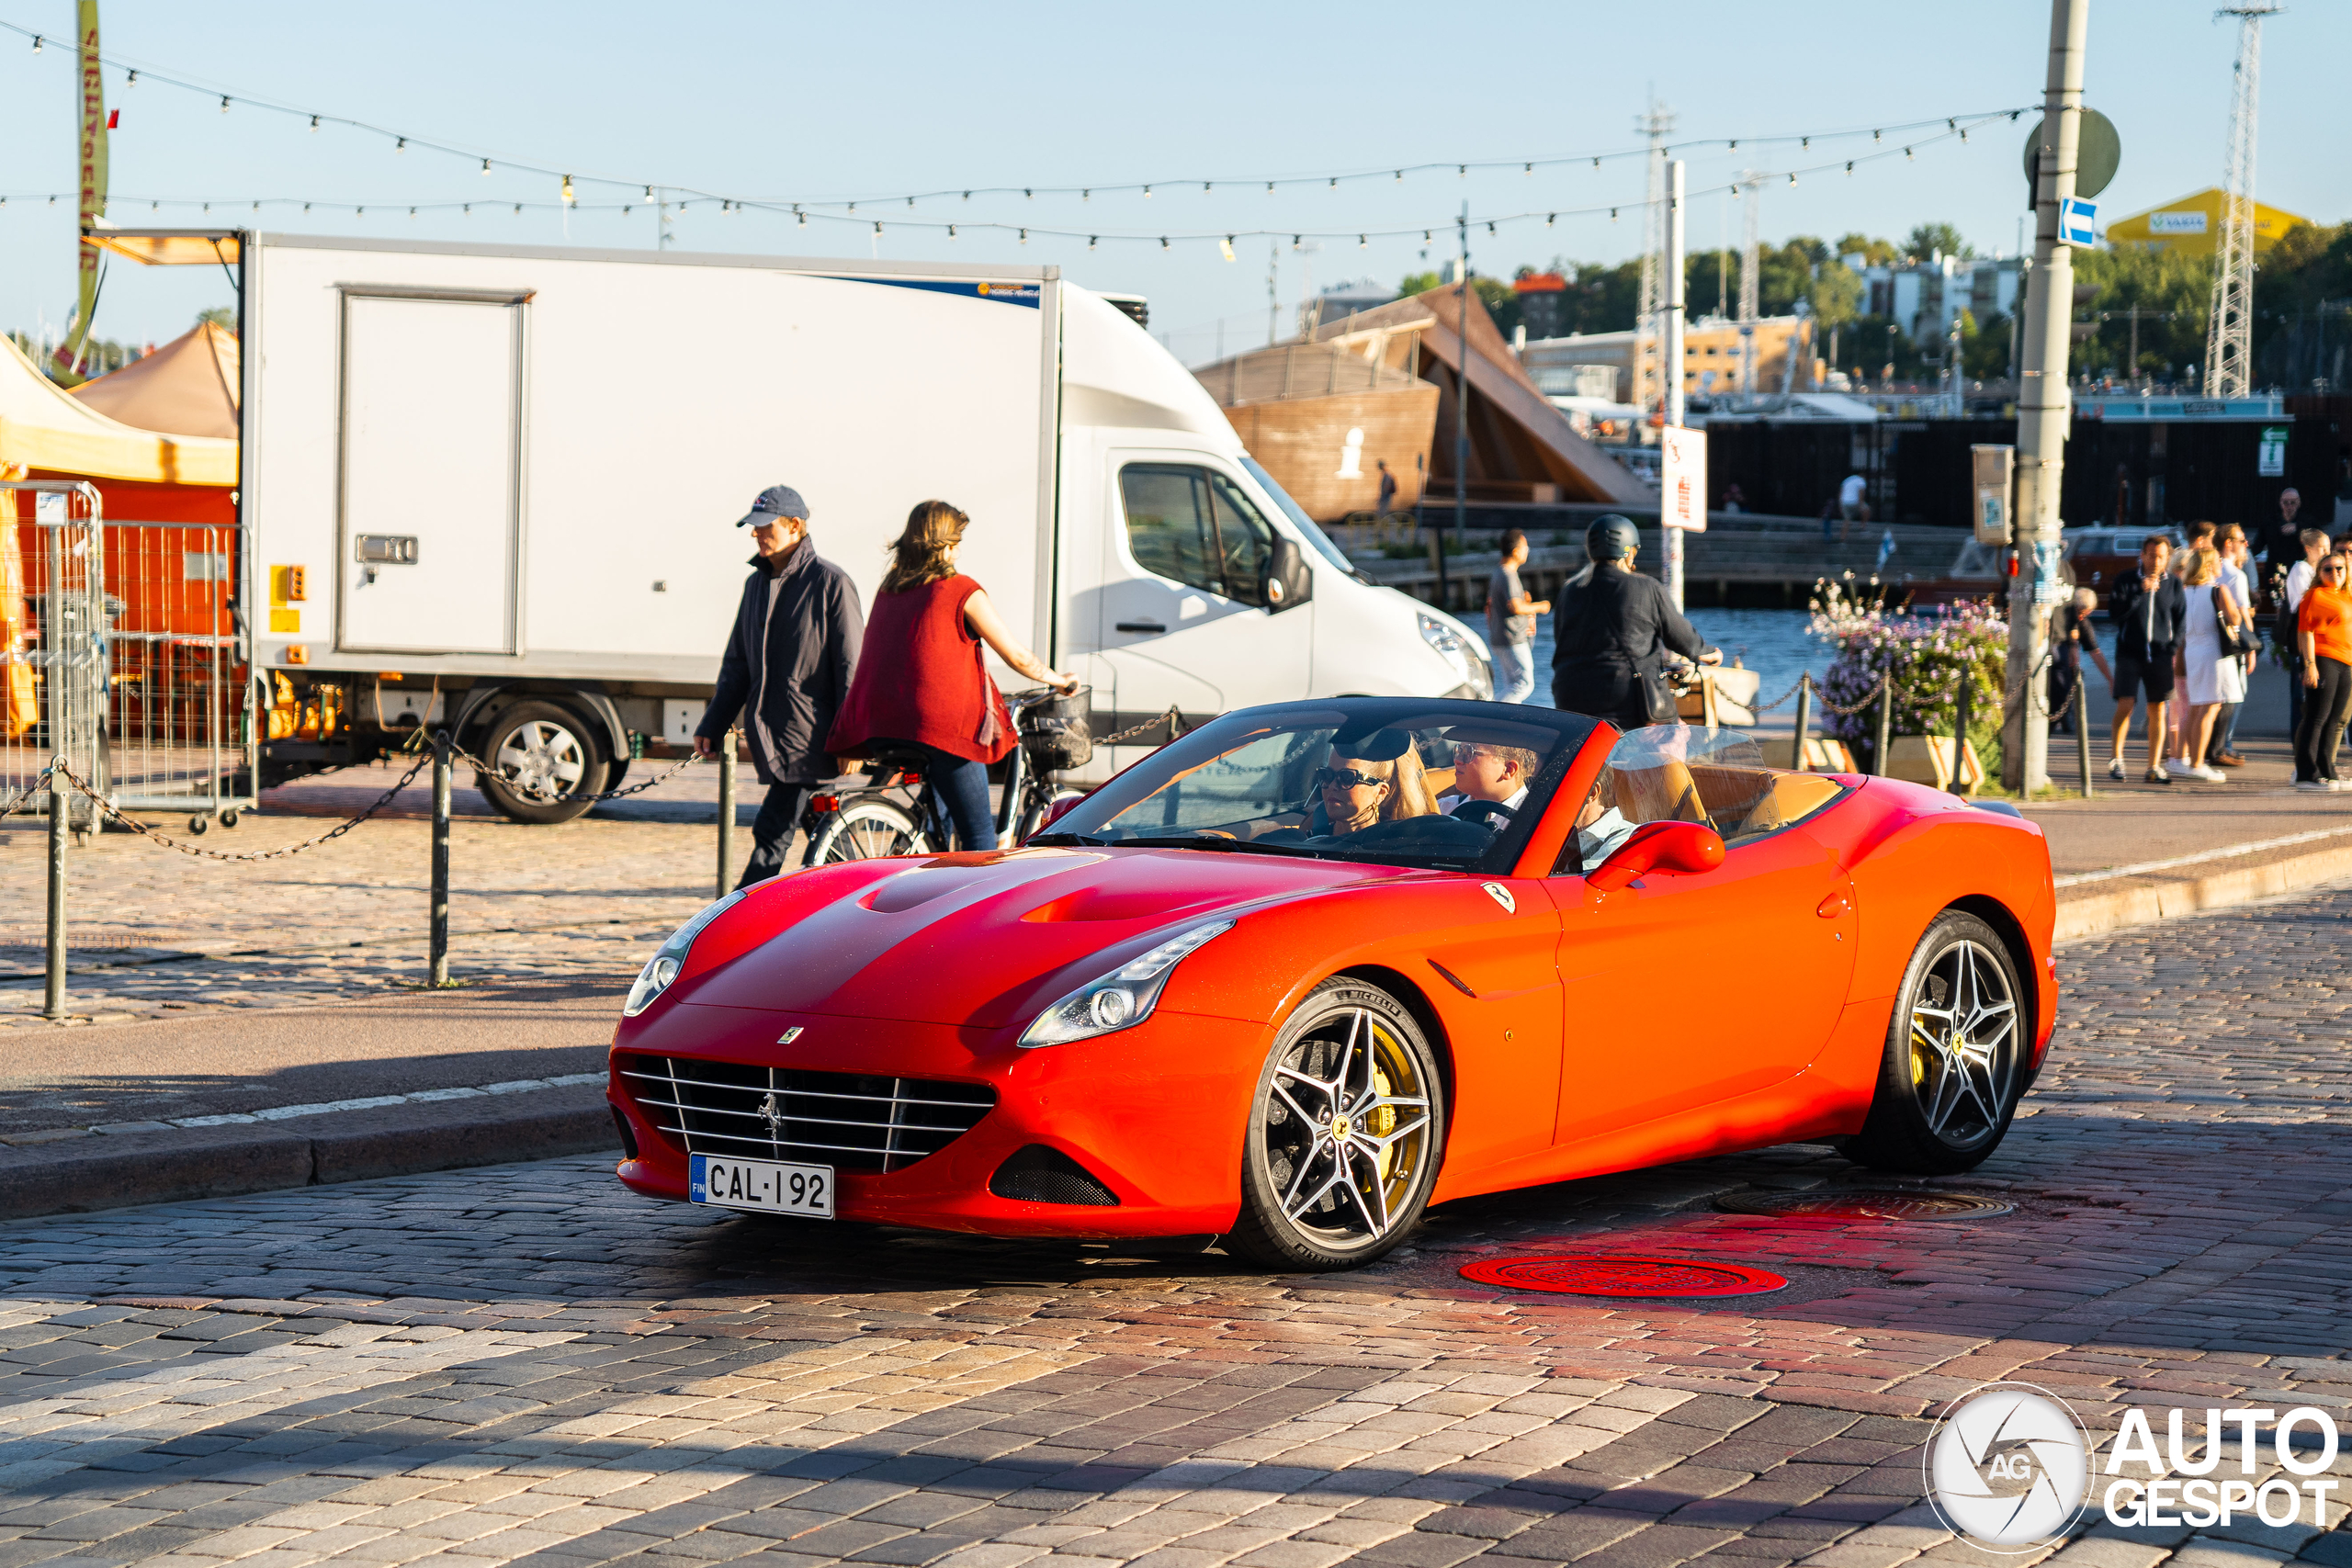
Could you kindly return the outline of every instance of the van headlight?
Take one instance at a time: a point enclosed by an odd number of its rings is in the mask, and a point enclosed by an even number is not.
[[[1149,1016],[1173,968],[1188,954],[1234,925],[1230,919],[1197,925],[1068,995],[1038,1016],[1016,1043],[1022,1047],[1030,1048],[1086,1040],[1134,1026]]]
[[[1423,611],[1416,611],[1418,627],[1423,639],[1453,666],[1468,691],[1465,694],[1474,700],[1489,700],[1493,690],[1490,673],[1480,651],[1456,627]]]
[[[623,1010],[623,1017],[634,1017],[645,1010],[677,978],[695,939],[719,916],[747,896],[747,890],[740,888],[709,904],[673,932],[640,971],[628,994]]]

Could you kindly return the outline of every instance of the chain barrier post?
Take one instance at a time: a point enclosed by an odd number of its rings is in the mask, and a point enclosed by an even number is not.
[[[2091,799],[2094,793],[2090,740],[2088,730],[2088,704],[2084,699],[2087,682],[2078,670],[2073,695],[2075,707],[2074,721],[2082,798]]]
[[[1965,773],[1971,717],[1972,674],[1964,666],[1960,675],[1956,709],[1952,773],[1950,793],[1963,795],[1967,794]]]
[[[432,795],[429,984],[435,988],[449,985],[448,950],[449,928],[449,869],[452,766],[450,737],[446,729],[435,736],[432,774]]]
[[[1807,742],[1811,720],[1812,684],[1809,672],[1801,674],[1796,695],[1795,733],[1792,768],[1800,773],[1808,771]]]
[[[1881,777],[1888,776],[1889,767],[1894,689],[1891,671],[1883,676],[1878,708],[1875,739],[1874,773]]]
[[[43,1017],[60,1021],[65,1016],[67,839],[69,809],[68,783],[63,769],[66,759],[61,754],[53,757],[49,777],[46,958],[47,962]]]
[[[732,849],[737,810],[737,762],[733,732],[723,731],[717,739],[719,773],[716,889],[714,897],[725,897],[729,890],[733,854]]]

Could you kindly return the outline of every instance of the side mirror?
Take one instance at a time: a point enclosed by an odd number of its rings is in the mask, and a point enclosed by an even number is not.
[[[1648,874],[1688,874],[1705,873],[1721,865],[1726,851],[1722,839],[1712,828],[1701,823],[1667,821],[1647,823],[1640,827],[1586,879],[1589,886],[1602,893],[1620,889]]]
[[[1313,574],[1297,542],[1277,535],[1269,554],[1265,574],[1260,585],[1261,600],[1269,614],[1279,613],[1307,602],[1312,596]]]
[[[1081,803],[1088,796],[1081,795],[1069,796],[1053,802],[1048,807],[1040,826],[1040,831],[1053,825]]]

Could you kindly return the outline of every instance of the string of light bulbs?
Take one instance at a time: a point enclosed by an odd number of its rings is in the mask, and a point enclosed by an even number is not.
[[[592,204],[590,210],[663,205],[663,193],[680,193],[666,205],[682,208],[718,201],[723,210],[787,210],[805,217],[852,216],[860,206],[915,208],[920,202],[1020,195],[1025,200],[1044,197],[1136,195],[1149,198],[1158,191],[1261,188],[1269,196],[1287,187],[1317,186],[1328,189],[1374,180],[1401,184],[1409,176],[1451,171],[1458,177],[1516,167],[1530,177],[1538,170],[1587,164],[1597,170],[1608,163],[1708,150],[1793,145],[1806,151],[1816,141],[1834,143],[1867,136],[1876,144],[1925,145],[2001,118],[2017,119],[2025,109],[2014,108],[1934,117],[1896,124],[1740,137],[1699,139],[1599,151],[1500,159],[1442,160],[1305,175],[1165,178],[1087,185],[972,186],[875,197],[779,198],[739,197],[696,186],[598,173],[581,174],[486,149],[398,130],[359,119],[191,81],[101,52],[101,64],[124,73],[126,87],[151,82],[217,99],[222,114],[239,106],[308,120],[312,132],[329,125],[382,138],[400,154],[414,149],[466,160],[485,175],[503,170],[560,180],[561,203],[396,202],[365,204],[421,211],[503,205],[523,210],[560,206],[579,209],[576,183],[642,190],[642,197],[630,202]],[[0,18],[0,29],[28,39],[37,54],[51,40],[71,51],[74,43]],[[1022,229],[1021,223],[928,224],[928,228]],[[1028,227],[1044,235],[1083,236],[1086,231]],[[1236,230],[1231,237],[1274,232]],[[901,219],[898,227],[925,227]],[[1102,232],[1096,238],[1136,238]],[[1171,232],[1166,239],[1200,238]],[[318,202],[333,208],[359,204]]]
[[[1607,216],[1612,223],[1637,202],[1535,209],[1385,228],[1321,230],[1306,227],[1213,229],[1193,231],[1089,230],[993,220],[950,221],[861,218],[808,204],[700,197],[665,204],[679,209],[717,204],[723,217],[748,211],[793,219],[801,229],[813,222],[862,228],[879,237],[890,229],[941,233],[953,242],[964,231],[1012,234],[1024,245],[1033,237],[1085,241],[1091,251],[1103,243],[1156,244],[1165,251],[1178,243],[1216,243],[1229,262],[1238,241],[1288,238],[1295,252],[1308,242],[1356,240],[1362,249],[1373,241],[1419,236],[1423,244],[1464,222],[1495,236],[1501,227],[1542,220],[1547,229],[1559,220]],[[581,202],[567,181],[560,200],[365,202],[277,197],[218,199],[144,196],[113,196],[110,203],[148,203],[152,210],[196,208],[208,216],[217,207],[228,211],[298,207],[302,211],[407,214],[508,211],[517,216],[532,211],[605,212],[628,217],[656,201]],[[1802,176],[1839,173],[1850,175],[1860,166],[1898,157],[1913,162],[1920,149],[1946,141],[1968,142],[1970,131],[1995,120],[2018,118],[2023,109],[1982,114],[1964,123],[1956,116],[1946,130],[1848,159],[1837,159],[1758,179],[1740,179],[1685,192],[1685,202],[1717,194],[1738,198],[1769,184],[1796,186]],[[77,193],[0,193],[0,210],[12,202],[44,201],[51,206],[77,199]]]

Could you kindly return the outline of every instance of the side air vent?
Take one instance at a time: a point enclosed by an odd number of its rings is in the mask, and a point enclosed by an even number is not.
[[[1066,1205],[1118,1206],[1118,1200],[1098,1179],[1069,1156],[1046,1145],[1029,1145],[1003,1162],[989,1181],[990,1193],[1005,1199]]]

